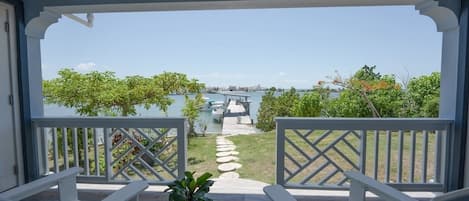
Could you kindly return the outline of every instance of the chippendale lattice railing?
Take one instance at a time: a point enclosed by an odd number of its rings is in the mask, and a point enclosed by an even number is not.
[[[292,188],[343,189],[348,189],[349,183],[343,172],[349,170],[361,172],[377,180],[391,185],[402,190],[415,190],[438,191],[443,190],[445,170],[445,139],[450,133],[453,121],[442,119],[343,119],[295,118],[277,118],[277,183]]]
[[[186,156],[187,144],[185,132],[185,118],[33,118],[33,127],[41,142],[40,151],[41,166],[45,174],[52,172],[58,172],[71,167],[80,167],[84,170],[77,179],[83,182],[108,183],[124,183],[136,180],[145,180],[157,184],[164,184],[182,176],[186,168]]]

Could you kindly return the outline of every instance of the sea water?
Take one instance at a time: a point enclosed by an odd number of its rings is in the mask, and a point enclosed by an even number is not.
[[[147,110],[142,106],[136,106],[137,114],[134,116],[139,117],[182,117],[182,110],[184,106],[184,95],[169,95],[174,101],[172,105],[168,109],[167,114],[163,113],[157,106],[153,106]],[[207,133],[221,133],[222,128],[220,123],[218,123],[213,120],[211,111],[201,111],[198,118],[195,126],[196,130],[204,126],[202,125],[207,125]],[[60,117],[69,116],[76,117],[81,116],[77,113],[76,113],[74,108],[69,108],[62,106],[54,104],[44,104],[44,113],[46,117]],[[265,93],[261,91],[256,92],[241,92],[235,94],[241,94],[251,96],[247,99],[251,101],[250,108],[250,115],[254,123],[257,122],[257,112],[259,108],[262,97]],[[209,98],[208,101],[224,101],[225,97],[221,94],[205,93],[204,92],[203,96]]]
[[[175,101],[168,109],[167,114],[163,113],[157,106],[153,106],[147,110],[142,106],[136,106],[137,114],[134,116],[141,117],[182,117],[182,109],[184,106],[184,95],[169,95]],[[200,132],[200,128],[204,126],[201,125],[207,125],[207,133],[221,133],[222,128],[220,123],[215,122],[212,117],[211,111],[201,111],[195,125],[196,131]],[[55,117],[72,116],[76,117],[80,116],[78,115],[73,108],[68,108],[54,104],[45,104],[44,109],[45,116],[51,117]],[[247,99],[251,102],[250,105],[250,116],[254,123],[258,122],[257,121],[257,113],[261,103],[262,97],[265,93],[264,91],[258,91],[254,92],[237,92],[234,94],[239,94],[251,96]],[[225,99],[224,95],[218,94],[208,93],[204,93],[203,96],[209,98],[208,101],[224,101]],[[337,93],[331,93],[331,98],[336,98],[339,94]],[[300,92],[300,96],[304,93]],[[279,95],[280,93],[275,94]]]

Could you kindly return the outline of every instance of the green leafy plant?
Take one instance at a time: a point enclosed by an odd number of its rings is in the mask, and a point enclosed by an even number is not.
[[[214,183],[214,181],[208,179],[213,175],[209,173],[205,173],[198,178],[194,178],[194,172],[185,172],[185,177],[179,180],[177,180],[167,186],[170,187],[164,191],[169,193],[169,201],[213,201],[205,196],[205,194],[209,192],[210,188]]]

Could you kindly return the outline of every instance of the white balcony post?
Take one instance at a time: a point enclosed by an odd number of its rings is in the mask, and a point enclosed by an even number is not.
[[[27,40],[28,77],[30,111],[31,117],[40,117],[44,115],[43,102],[42,79],[41,44],[41,39],[44,39],[45,33],[48,27],[52,24],[57,22],[61,15],[50,10],[45,10],[37,17],[31,20],[27,25],[25,29]],[[38,161],[37,167],[38,165],[39,174],[44,174],[48,172],[46,169],[47,158],[47,154],[42,151],[47,142],[47,139],[46,135],[38,136],[37,129],[33,128],[32,138],[33,144],[37,145],[36,150],[35,148]]]
[[[27,40],[28,48],[27,50],[28,54],[28,68],[29,84],[30,104],[31,116],[44,116],[43,106],[42,83],[41,57],[40,42],[41,39],[35,37],[27,36]]]
[[[457,82],[457,77],[458,73],[457,69],[458,65],[459,33],[459,28],[457,27],[450,30],[445,30],[443,33],[443,39],[441,72],[441,76],[440,97],[439,117],[443,118],[447,118],[454,119],[456,114]]]
[[[439,117],[444,118],[454,119],[456,114],[457,83],[458,74],[457,69],[458,69],[459,35],[459,24],[457,16],[450,10],[448,8],[440,7],[436,1],[432,0],[420,0],[415,7],[420,13],[433,19],[436,24],[437,30],[438,32],[442,32],[443,36],[442,45],[441,72],[440,101]]]
[[[434,20],[438,32],[442,32],[442,48],[441,67],[440,94],[439,117],[455,120],[456,118],[457,103],[458,75],[459,42],[459,20],[455,13],[449,9],[444,7],[440,7],[438,2],[433,0],[420,0],[415,7],[421,14],[429,17]],[[445,176],[445,168],[450,161],[446,157],[448,151],[446,145],[449,142],[445,135],[441,141],[441,151],[442,149],[441,158],[441,171],[440,175]],[[453,130],[450,130],[449,135],[452,135]],[[442,182],[445,182],[445,178],[442,178]]]
[[[350,194],[349,201],[365,201],[366,199],[366,194],[365,187],[360,183],[354,180],[351,181],[350,190]]]

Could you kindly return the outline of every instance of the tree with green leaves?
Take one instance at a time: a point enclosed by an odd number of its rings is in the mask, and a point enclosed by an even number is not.
[[[129,76],[123,79],[117,78],[113,72],[99,72],[95,71],[83,74],[70,69],[64,69],[59,72],[59,77],[51,80],[45,80],[43,83],[44,95],[46,103],[51,103],[61,105],[75,109],[78,114],[85,116],[96,116],[100,115],[123,116],[136,115],[136,105],[143,105],[147,110],[153,105],[158,107],[162,111],[167,113],[168,107],[175,101],[168,96],[171,94],[185,94],[198,93],[206,86],[195,79],[190,79],[184,74],[171,72],[167,72],[148,78],[140,76]]]
[[[328,110],[328,114],[332,116],[341,117],[395,117],[402,116],[402,110],[396,108],[402,108],[404,94],[403,93],[401,85],[396,82],[394,76],[390,75],[383,75],[375,72],[376,66],[368,66],[366,65],[359,70],[350,79],[344,79],[338,75],[331,83],[344,89],[338,98],[331,101]]]
[[[258,117],[257,115],[258,121],[256,127],[264,131],[272,131],[275,127],[275,117],[286,117],[293,116],[293,109],[295,104],[299,99],[299,95],[295,88],[291,88],[291,89],[287,91],[283,91],[278,97],[275,94],[277,90],[273,87],[266,91],[262,99],[258,113]]]
[[[294,105],[292,109],[292,116],[299,117],[316,117],[321,115],[322,108],[321,101],[321,97],[317,91],[313,91],[311,92],[305,93]]]
[[[77,113],[83,116],[128,116],[137,114],[136,106],[141,105],[148,109],[152,106],[157,106],[162,111],[167,113],[168,107],[175,101],[168,96],[171,94],[182,94],[186,96],[193,93],[197,94],[196,97],[201,96],[200,91],[206,86],[195,79],[189,79],[185,74],[169,72],[164,72],[149,78],[141,76],[128,76],[123,79],[117,78],[113,72],[99,72],[95,71],[83,74],[71,69],[64,69],[58,72],[59,77],[51,80],[45,80],[43,83],[43,91],[46,103],[52,103],[75,109]],[[198,115],[198,108],[188,113],[183,113],[188,116],[189,121],[193,121]],[[80,152],[82,152],[83,142],[79,141]],[[63,134],[72,135],[69,131],[68,133],[59,133],[59,139]],[[187,105],[193,102],[186,100]],[[145,144],[145,140],[140,142]],[[185,107],[193,107],[191,105]],[[70,148],[73,145],[69,144]]]
[[[194,98],[191,98],[187,95],[185,95],[185,105],[183,109],[182,110],[184,116],[187,117],[189,126],[189,134],[196,136],[195,125],[196,120],[199,116],[199,112],[205,101],[203,98],[202,94],[198,93]]]
[[[274,119],[277,115],[276,111],[277,97],[275,96],[276,88],[273,87],[268,90],[265,93],[262,97],[262,99],[258,112],[257,118],[258,122],[257,121],[256,127],[264,131],[269,131],[274,129],[275,128],[275,124]]]
[[[440,87],[440,72],[434,72],[433,74],[421,76],[410,80],[406,90],[407,94],[408,94],[406,103],[406,111],[408,112],[408,116],[415,117],[438,117],[439,111]]]

